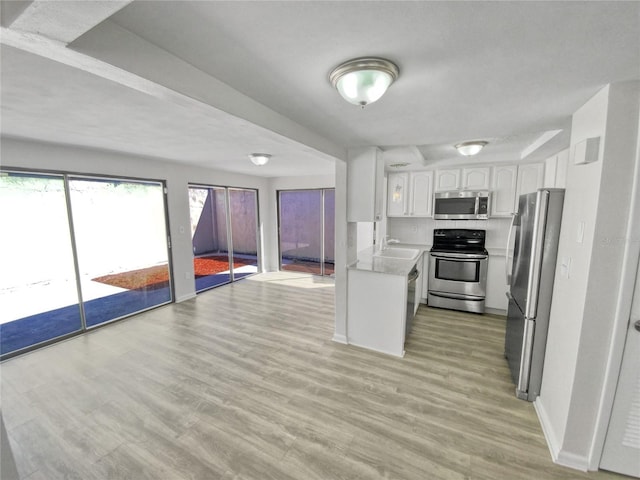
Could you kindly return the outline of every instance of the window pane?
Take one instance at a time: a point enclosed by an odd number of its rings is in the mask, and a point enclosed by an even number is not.
[[[227,218],[225,198],[225,188],[211,187],[189,187],[189,198],[191,217],[191,225],[196,293],[216,286],[230,282],[231,278],[227,230]]]
[[[229,189],[229,198],[233,253],[233,272],[234,280],[250,275],[258,271],[257,250],[258,241],[257,228],[257,198],[255,190],[243,189]]]
[[[0,174],[0,203],[2,227],[0,238],[0,353],[5,354],[71,333],[82,329],[68,219],[63,177],[59,176],[41,175],[5,172]]]
[[[105,179],[70,178],[69,185],[83,300],[87,327],[93,326],[171,301],[163,186],[159,183],[124,181]]]
[[[316,274],[321,274],[322,210],[322,190],[308,190],[304,191],[280,191],[280,240],[281,266],[282,270],[298,271]]]

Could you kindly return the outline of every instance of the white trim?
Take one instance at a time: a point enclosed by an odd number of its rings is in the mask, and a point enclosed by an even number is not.
[[[397,358],[403,358],[405,355],[405,350],[403,349],[401,354],[399,354],[395,352],[385,350],[362,345],[356,343],[350,342],[349,345],[350,345],[368,350],[393,356]]]
[[[588,472],[589,462],[586,456],[579,455],[561,450],[558,455],[557,464],[563,466],[584,472]]]
[[[196,293],[191,293],[189,294],[183,295],[179,297],[176,298],[175,303],[180,303],[191,299],[196,298]]]
[[[622,359],[629,323],[635,283],[638,272],[640,257],[640,216],[640,114],[639,116],[635,164],[630,202],[630,209],[625,238],[623,264],[620,286],[617,299],[611,340],[607,357],[607,363],[596,421],[596,427],[589,451],[588,464],[589,470],[598,470],[600,463],[612,410],[618,379],[622,364]]]
[[[553,428],[553,424],[549,419],[541,397],[538,397],[533,405],[537,415],[550,452],[551,457],[554,463],[558,463],[558,458],[560,451],[560,446]]]
[[[339,334],[335,333],[332,339],[332,341],[343,344],[348,344],[348,342],[346,336],[344,335]]]

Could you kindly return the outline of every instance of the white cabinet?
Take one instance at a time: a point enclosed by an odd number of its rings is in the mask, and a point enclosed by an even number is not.
[[[506,295],[507,289],[505,267],[505,255],[496,255],[490,254],[488,261],[487,280],[485,306],[488,309],[500,311],[494,313],[501,313],[506,314],[508,303]]]
[[[425,217],[432,216],[433,191],[432,187],[433,179],[433,172],[429,171],[425,171],[423,172],[411,172],[410,177],[409,216],[420,216]]]
[[[376,147],[349,148],[347,166],[347,222],[373,222],[382,220],[383,216],[384,165],[381,151]]]
[[[518,170],[517,166],[511,165],[493,167],[493,171],[491,189],[491,216],[509,216],[515,211],[514,206],[517,181],[517,176]]]
[[[462,168],[461,187],[464,190],[488,190],[490,185],[490,167],[475,167],[471,168]]]
[[[516,193],[515,203],[516,207],[519,196],[527,193],[531,193],[543,187],[544,177],[544,163],[535,163],[533,164],[527,164],[518,166],[518,173]]]
[[[388,173],[387,200],[387,216],[403,216],[407,215],[409,202],[408,195],[409,176],[408,173]]]
[[[544,179],[543,186],[550,188],[566,188],[566,174],[568,166],[569,156],[569,149],[565,149],[557,154],[545,160],[544,175]]]
[[[419,171],[421,172],[401,173],[392,173],[388,174],[387,196],[387,216],[392,217],[425,217],[432,216],[432,203],[433,193],[432,188],[433,172],[429,171]]]
[[[448,169],[446,170],[437,170],[435,180],[435,191],[437,192],[441,191],[456,190],[460,188],[460,177],[461,173],[460,169]]]

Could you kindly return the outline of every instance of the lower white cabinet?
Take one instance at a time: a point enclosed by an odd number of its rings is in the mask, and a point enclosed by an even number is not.
[[[508,303],[506,295],[507,289],[505,267],[505,255],[499,255],[489,254],[487,277],[487,288],[485,302],[485,308],[502,311],[506,314]]]

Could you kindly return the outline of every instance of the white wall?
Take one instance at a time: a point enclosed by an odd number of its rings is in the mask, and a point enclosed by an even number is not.
[[[74,173],[118,176],[166,181],[170,233],[172,241],[171,255],[173,268],[176,300],[180,301],[192,297],[195,293],[193,273],[193,257],[190,230],[188,195],[188,183],[194,183],[252,188],[258,189],[260,226],[261,230],[265,231],[265,225],[272,225],[275,221],[270,210],[266,208],[271,200],[267,179],[218,171],[148,158],[90,149],[63,146],[8,138],[2,138],[0,153],[3,167],[27,168],[43,171],[61,171]],[[260,248],[258,253],[262,264],[269,263],[264,260],[264,249]]]
[[[566,193],[558,255],[559,260],[570,258],[571,265],[568,277],[557,268],[556,274],[541,394],[536,405],[553,455],[559,463],[585,470],[594,463],[593,455],[600,456],[592,448],[596,435],[597,421],[606,370],[607,358],[612,337],[623,266],[623,246],[625,241],[634,169],[637,160],[635,149],[638,133],[638,112],[640,105],[640,83],[632,82],[606,86],[573,115],[571,146],[589,137],[600,136],[600,153],[598,162],[577,166],[570,160],[567,172]],[[581,239],[578,233],[584,226],[584,233]]]
[[[492,218],[488,220],[473,220],[463,221],[441,220],[435,220],[431,218],[409,218],[387,217],[387,234],[392,238],[398,239],[403,243],[431,245],[433,240],[433,230],[437,228],[451,228],[482,229],[486,230],[486,247],[505,250],[510,222],[510,218]]]

